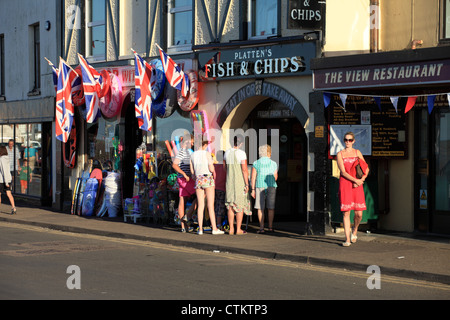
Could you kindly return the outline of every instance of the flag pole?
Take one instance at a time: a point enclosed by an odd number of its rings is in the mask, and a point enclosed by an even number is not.
[[[50,60],[45,57],[44,58],[48,63],[49,65],[54,66],[54,65]]]

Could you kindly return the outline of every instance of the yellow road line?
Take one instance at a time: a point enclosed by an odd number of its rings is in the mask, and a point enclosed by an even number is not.
[[[208,256],[213,256],[219,258],[223,258],[252,264],[256,263],[273,266],[305,270],[356,277],[362,279],[366,279],[371,275],[366,273],[362,272],[339,269],[330,267],[318,266],[281,260],[266,259],[238,254],[228,254],[225,252],[220,252],[221,254],[214,252],[202,250],[194,248],[175,246],[168,244],[132,239],[126,239],[109,237],[90,234],[83,234],[67,232],[28,225],[17,224],[5,222],[0,222],[0,226],[17,228],[27,230],[68,236],[86,239],[86,238],[128,245],[153,248],[154,249],[169,250],[173,252],[190,253],[200,254]],[[437,289],[446,291],[450,291],[449,285],[413,279],[394,277],[381,274],[381,281],[397,284],[414,286],[432,289]]]

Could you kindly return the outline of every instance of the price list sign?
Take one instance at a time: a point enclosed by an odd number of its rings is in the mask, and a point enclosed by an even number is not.
[[[344,107],[339,95],[333,95],[328,110],[328,121],[331,127],[335,126],[340,128],[339,132],[344,132],[352,131],[352,128],[361,127],[361,126],[370,128],[371,150],[369,156],[383,158],[407,158],[408,154],[407,149],[407,133],[406,116],[404,112],[406,101],[399,99],[396,110],[389,98],[382,98],[379,106],[372,97],[354,96],[348,96]],[[332,138],[342,140],[344,137],[330,137],[330,146],[332,146]]]

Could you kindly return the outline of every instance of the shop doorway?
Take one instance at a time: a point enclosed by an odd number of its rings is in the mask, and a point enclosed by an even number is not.
[[[138,121],[135,115],[134,92],[133,94],[129,94],[125,99],[123,103],[120,125],[120,142],[123,146],[123,151],[121,158],[123,198],[133,198],[134,179],[135,173],[134,165],[136,162],[136,150],[141,144],[143,140],[142,130],[138,127]]]
[[[258,133],[260,129],[266,129],[269,136],[267,139],[268,144],[274,144],[273,137],[275,130],[278,130],[278,146],[279,152],[278,156],[279,164],[278,173],[275,218],[278,221],[307,221],[307,203],[306,199],[307,189],[307,178],[306,174],[307,162],[307,140],[305,131],[299,120],[295,116],[293,112],[286,108],[284,104],[272,98],[268,98],[257,105],[249,115],[245,122],[244,127],[255,129]]]

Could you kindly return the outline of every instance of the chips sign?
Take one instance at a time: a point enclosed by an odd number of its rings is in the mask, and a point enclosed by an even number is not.
[[[289,5],[288,28],[293,29],[303,29],[322,30],[325,18],[325,0],[290,0]]]

